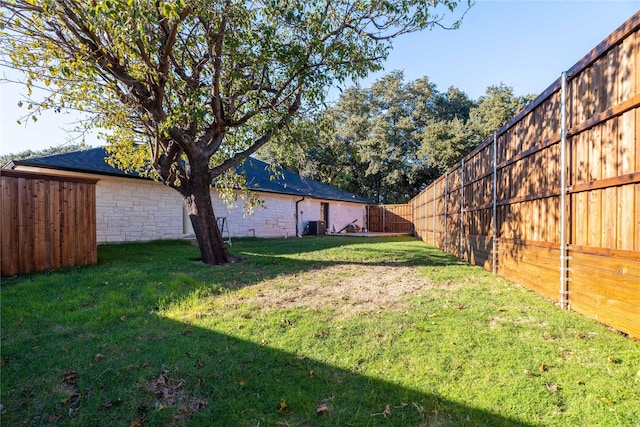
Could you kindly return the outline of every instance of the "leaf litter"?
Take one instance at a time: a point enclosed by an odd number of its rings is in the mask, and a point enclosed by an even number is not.
[[[203,399],[189,395],[184,391],[183,387],[186,382],[182,379],[175,379],[171,377],[169,371],[163,370],[158,376],[151,379],[143,389],[143,392],[149,394],[155,398],[154,406],[158,411],[167,408],[177,408],[176,414],[173,418],[173,424],[180,424],[190,419],[195,412],[208,407],[208,403],[207,399]]]

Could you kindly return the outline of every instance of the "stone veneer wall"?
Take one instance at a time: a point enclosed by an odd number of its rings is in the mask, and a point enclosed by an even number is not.
[[[98,243],[113,242],[144,241],[159,239],[174,239],[183,237],[183,205],[181,197],[175,190],[152,181],[126,178],[101,177],[96,187],[96,199],[97,239]]]
[[[20,170],[100,179],[96,185],[96,215],[97,243],[109,243],[182,238],[193,234],[190,222],[186,214],[181,196],[175,190],[150,180],[126,178],[29,167],[21,167]],[[265,207],[256,207],[252,215],[247,214],[242,207],[243,201],[239,199],[231,209],[218,198],[213,190],[212,197],[214,211],[217,217],[226,217],[228,229],[231,237],[296,237],[296,201],[303,199],[299,196],[270,193],[260,193]],[[306,197],[298,205],[298,231],[302,233],[306,222],[320,219],[321,202],[329,203],[329,221],[326,232],[336,231],[355,219],[360,227],[364,227],[366,223],[366,204],[315,199]]]
[[[251,216],[243,208],[243,201],[239,200],[230,208],[226,205],[216,196],[216,192],[212,190],[212,198],[216,217],[226,217],[229,232],[232,237],[295,237],[295,197],[285,195],[262,193],[261,197],[264,202],[264,207],[255,207]]]
[[[302,200],[300,196],[283,195],[272,193],[260,193],[265,207],[258,207],[254,209],[253,215],[248,215],[242,208],[242,201],[238,202],[231,210],[215,196],[215,192],[212,192],[215,214],[219,217],[226,216],[230,234],[234,237],[294,237],[296,233],[296,201]],[[362,228],[366,222],[366,204],[354,203],[306,198],[298,203],[298,231],[302,233],[305,223],[320,219],[321,202],[329,203],[329,223],[326,231],[337,230],[357,218],[357,224]]]

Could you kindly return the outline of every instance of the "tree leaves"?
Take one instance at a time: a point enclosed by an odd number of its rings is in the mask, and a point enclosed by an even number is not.
[[[303,106],[318,106],[331,82],[361,78],[381,67],[395,36],[442,24],[445,15],[439,13],[438,4],[454,10],[459,2],[450,0],[385,2],[362,0],[244,2],[236,0],[222,2],[171,0],[161,2],[97,0],[90,3],[65,0],[35,4],[28,0],[0,0],[4,13],[0,14],[0,64],[26,71],[28,89],[46,79],[46,88],[59,97],[35,104],[43,108],[71,108],[89,113],[88,126],[108,130],[103,135],[111,145],[110,162],[124,170],[154,171],[159,180],[178,191],[198,215],[193,216],[203,262],[216,264],[232,260],[218,233],[208,231],[213,217],[210,197],[197,196],[209,192],[210,183],[264,146],[286,127]],[[236,188],[221,188],[229,194]],[[29,115],[36,121],[37,112]]]

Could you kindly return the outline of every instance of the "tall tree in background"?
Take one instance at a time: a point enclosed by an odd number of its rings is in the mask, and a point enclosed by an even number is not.
[[[514,94],[513,88],[502,83],[501,84],[489,86],[486,90],[484,95],[477,100],[477,106],[471,109],[469,117],[470,125],[478,144],[484,141],[505,124],[535,98],[535,95],[518,96]]]
[[[427,127],[423,135],[423,145],[419,152],[420,156],[430,165],[438,170],[438,175],[440,175],[454,165],[477,145],[477,140],[466,122],[458,118],[448,121],[441,121],[433,124]]]
[[[515,96],[512,88],[501,84],[488,87],[484,95],[479,98],[476,103],[470,105],[463,101],[453,103],[442,109],[448,119],[427,126],[423,135],[422,146],[419,152],[424,161],[438,169],[440,174],[448,170],[478,145],[483,142],[528,104],[536,96]],[[451,88],[448,93],[453,93]]]
[[[32,100],[35,110],[51,108],[73,108],[91,113],[95,125],[109,130],[111,162],[126,169],[150,167],[160,181],[178,191],[184,198],[205,264],[219,264],[232,260],[216,224],[209,191],[213,180],[231,193],[239,181],[229,178],[232,167],[258,150],[283,129],[304,103],[314,104],[322,100],[326,89],[333,81],[360,78],[381,67],[394,37],[440,24],[444,15],[434,14],[436,10],[455,11],[458,0],[401,0],[392,2],[373,0],[262,0],[250,1],[171,0],[163,1],[135,0],[0,0],[0,63],[25,71],[27,91],[40,84],[52,93],[46,100]]]
[[[289,168],[311,177],[331,184],[379,203],[403,203],[417,193],[432,176],[434,171],[418,157],[417,152],[421,145],[422,133],[427,125],[439,120],[436,104],[441,98],[434,85],[425,77],[412,82],[406,83],[402,72],[393,72],[380,78],[369,88],[352,87],[344,91],[336,103],[313,121],[306,124],[316,129],[316,135],[302,143],[303,148],[297,153],[305,160],[301,163],[286,153],[275,154],[272,146],[267,158],[274,159]]]

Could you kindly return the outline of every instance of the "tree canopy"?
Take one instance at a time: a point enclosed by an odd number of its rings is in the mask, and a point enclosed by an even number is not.
[[[535,96],[531,95],[521,96],[515,96],[513,88],[502,84],[487,87],[484,95],[480,96],[477,101],[471,103],[470,107],[464,100],[458,102],[450,103],[463,112],[458,114],[452,113],[442,121],[428,126],[423,134],[422,146],[419,155],[429,164],[443,173],[454,165],[479,144],[483,142],[528,104]],[[458,90],[453,89],[454,93]]]
[[[344,91],[337,102],[321,114],[306,117],[296,121],[292,146],[283,144],[268,147],[259,154],[267,160],[275,162],[303,174],[360,195],[378,203],[406,203],[429,183],[451,167],[503,125],[531,100],[533,96],[515,96],[512,88],[502,84],[488,87],[484,95],[474,102],[466,93],[454,87],[448,88],[446,92],[440,92],[426,76],[411,82],[405,82],[403,72],[392,72],[375,81],[369,88],[352,87]]]
[[[217,228],[208,190],[213,180],[231,190],[240,181],[226,179],[235,164],[254,153],[286,127],[302,106],[320,103],[331,82],[361,78],[380,68],[390,49],[393,37],[440,25],[458,7],[458,0],[405,0],[382,2],[375,0],[273,0],[237,1],[175,0],[159,1],[137,0],[1,0],[0,14],[2,63],[26,72],[26,89],[41,85],[51,92],[45,100],[32,100],[33,110],[73,108],[89,113],[93,125],[108,130],[112,163],[127,169],[151,168],[159,180],[181,193],[187,205],[205,263],[219,264],[231,260]]]
[[[405,201],[419,191],[421,184],[432,171],[417,156],[425,126],[438,120],[439,113],[436,107],[436,100],[440,101],[440,95],[435,89],[435,85],[425,78],[406,83],[402,72],[393,72],[380,78],[369,88],[351,87],[344,91],[337,103],[312,120],[305,121],[304,125],[317,132],[307,132],[305,137],[301,134],[299,152],[286,151],[274,153],[273,147],[269,147],[271,153],[265,154],[268,160],[275,160],[302,173],[365,197],[377,203],[392,203]]]

